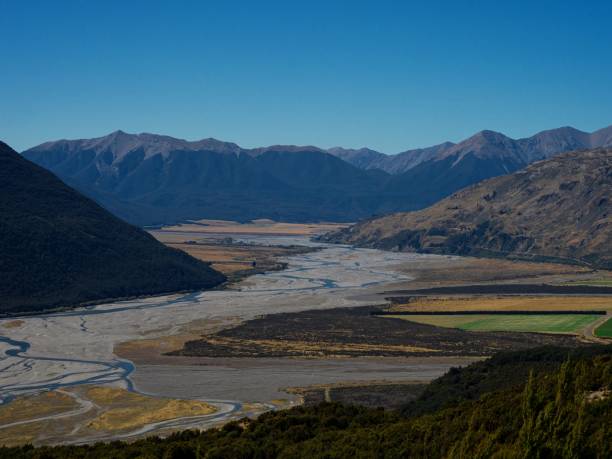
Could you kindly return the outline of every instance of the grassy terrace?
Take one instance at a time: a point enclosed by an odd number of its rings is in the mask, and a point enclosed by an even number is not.
[[[595,330],[595,335],[599,337],[608,338],[612,338],[612,318],[610,319],[609,319]]]
[[[395,318],[442,327],[455,328],[472,331],[503,331],[526,332],[567,333],[576,333],[602,316],[591,314],[509,314],[452,314],[447,315],[441,314],[429,314],[410,315],[384,315],[388,318]],[[612,324],[609,320],[599,330],[607,326],[610,334],[612,332]]]
[[[452,296],[416,296],[405,303],[393,304],[391,311],[406,312],[420,312],[426,314],[432,311],[458,312],[465,311],[490,311],[498,313],[505,311],[531,311],[536,312],[540,311],[557,312],[562,313],[566,311],[584,311],[588,313],[592,311],[612,311],[612,296],[600,295],[569,295],[565,296],[545,295],[532,296],[526,295],[482,295]]]

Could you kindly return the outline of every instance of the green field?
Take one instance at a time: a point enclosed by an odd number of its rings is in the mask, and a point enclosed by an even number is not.
[[[576,333],[601,317],[600,315],[588,314],[473,314],[434,315],[402,315],[384,316],[444,327],[456,328],[473,331],[506,331],[529,332],[565,333]],[[608,326],[612,334],[612,323],[608,322],[601,327]]]
[[[610,318],[604,323],[598,327],[595,331],[595,335],[599,337],[608,338],[612,338],[612,318]]]
[[[577,281],[566,282],[561,285],[569,286],[593,286],[612,287],[612,279],[608,278],[604,278],[600,279],[596,279]]]

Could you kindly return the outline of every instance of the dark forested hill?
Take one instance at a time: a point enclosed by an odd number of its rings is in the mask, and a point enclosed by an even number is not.
[[[122,297],[212,287],[224,281],[224,276],[184,253],[164,246],[147,233],[118,219],[92,201],[69,187],[48,171],[26,160],[1,141],[0,144],[0,313],[34,311],[56,307],[72,306],[85,302]]]
[[[534,163],[525,169],[512,174],[487,180],[462,190],[428,208],[415,212],[395,214],[363,222],[324,237],[324,240],[392,250],[418,251],[467,255],[504,256],[574,262],[582,262],[609,269],[612,265],[612,148],[567,153]]]
[[[612,360],[609,347],[600,347],[577,352],[554,348],[530,350],[499,355],[488,361],[451,371],[430,385],[425,394],[413,406],[421,405],[421,415],[411,411],[404,414],[330,403],[267,413],[254,420],[246,419],[232,422],[219,429],[180,432],[163,439],[153,437],[129,443],[118,442],[79,446],[0,448],[0,459],[125,458],[145,457],[158,458],[242,458],[246,459],[267,458],[451,458],[606,458],[612,456]]]

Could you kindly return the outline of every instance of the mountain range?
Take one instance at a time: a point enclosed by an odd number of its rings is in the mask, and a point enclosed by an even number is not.
[[[337,148],[326,150],[312,146],[274,146],[252,149],[242,148],[235,144],[210,138],[198,141],[189,141],[153,134],[129,134],[119,131],[100,138],[48,142],[23,152],[24,157],[52,171],[66,182],[123,219],[141,226],[165,224],[204,218],[217,218],[243,221],[260,218],[290,221],[352,221],[392,212],[422,209],[462,188],[488,178],[513,172],[534,161],[565,151],[580,148],[612,145],[612,126],[589,134],[569,127],[542,132],[529,138],[516,140],[492,131],[483,131],[458,144],[448,142],[431,147],[389,156],[368,149],[352,150]]]
[[[488,156],[499,156],[520,164],[526,165],[534,161],[547,158],[560,152],[582,149],[586,149],[612,145],[612,126],[590,133],[584,132],[571,127],[564,127],[540,132],[530,137],[515,140],[495,131],[482,131],[471,137],[459,143],[446,142],[427,148],[409,150],[393,155],[387,155],[367,148],[355,149],[345,149],[340,147],[330,148],[328,152],[362,169],[379,169],[392,174],[402,173],[427,161],[438,161],[448,157],[455,157],[459,159],[471,153],[481,157]]]
[[[579,263],[606,269],[612,268],[612,148],[600,148],[561,154],[545,160],[535,162],[527,167],[508,175],[489,179],[460,191],[426,209],[407,213],[400,213],[365,221],[323,237],[323,241],[349,244],[390,250],[517,258],[544,261]]]
[[[0,280],[0,313],[21,313],[126,297],[209,288],[224,282],[225,277],[206,264],[180,251],[165,246],[144,231],[120,220],[89,199],[69,187],[48,171],[26,160],[7,145],[0,142]]]

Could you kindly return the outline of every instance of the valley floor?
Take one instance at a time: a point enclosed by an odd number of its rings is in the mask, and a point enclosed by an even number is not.
[[[114,303],[59,313],[0,321],[0,350],[1,354],[0,393],[5,403],[0,409],[0,437],[2,441],[46,443],[85,441],[103,438],[130,438],[195,426],[202,428],[243,416],[254,416],[267,410],[290,406],[308,398],[297,388],[326,386],[360,387],[354,393],[373,382],[377,384],[426,382],[446,372],[449,368],[482,358],[487,352],[426,353],[413,352],[383,355],[358,352],[347,355],[341,345],[337,355],[265,355],[254,358],[221,354],[191,356],[181,351],[187,342],[218,335],[237,340],[238,346],[245,336],[226,336],[265,314],[296,314],[312,310],[325,321],[325,310],[388,305],[389,292],[411,288],[493,282],[574,282],[594,279],[602,274],[566,266],[521,263],[390,252],[323,245],[320,250],[294,254],[275,260],[287,265],[285,270],[253,275],[221,290],[174,295]],[[103,422],[91,423],[107,409],[89,397],[90,387],[103,387],[157,400],[175,401],[173,407],[188,410],[209,406],[212,411],[187,414],[155,405],[159,413],[151,418],[141,418],[140,425],[121,425],[118,430]],[[297,235],[224,233],[223,237],[250,244],[313,246],[306,237]],[[32,400],[31,422],[18,426],[13,423],[28,419],[11,418],[10,407],[19,400]],[[41,434],[48,419],[53,419],[66,428],[52,437]],[[120,395],[114,408],[129,408],[128,396]],[[359,343],[364,348],[376,344],[373,337],[362,336]],[[90,402],[99,406],[84,414],[71,412],[86,408]],[[328,342],[331,338],[315,331],[313,340]],[[14,430],[11,438],[2,437],[2,425]],[[577,340],[570,336],[554,337],[543,335],[545,340]],[[432,336],[428,346],[412,343],[412,348],[429,347],[435,341]],[[49,397],[41,394],[55,394],[50,402],[35,397]],[[74,404],[75,393],[83,400]],[[93,433],[90,424],[101,427]]]

